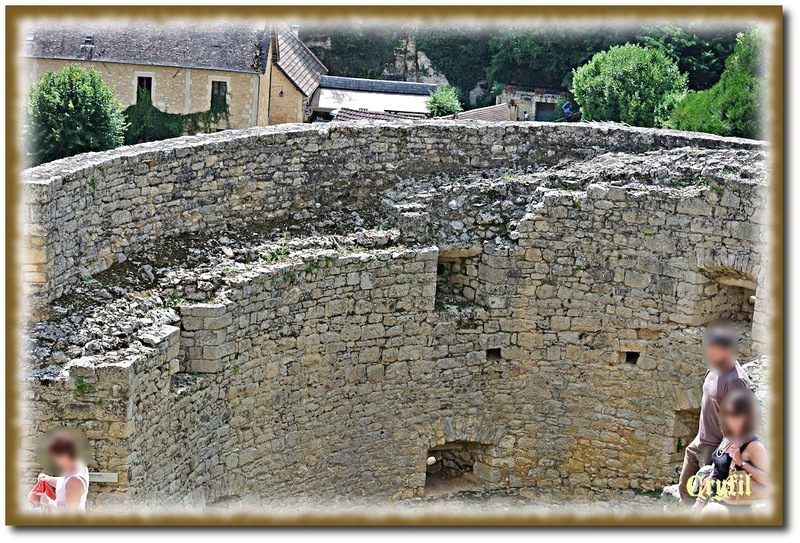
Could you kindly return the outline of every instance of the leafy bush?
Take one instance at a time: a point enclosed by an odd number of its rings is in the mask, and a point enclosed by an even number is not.
[[[677,106],[669,122],[669,126],[677,129],[707,132],[724,136],[733,136],[758,139],[763,96],[765,84],[759,72],[760,48],[760,41],[757,31],[751,31],[745,34],[740,34],[732,54],[725,62],[725,68],[718,83],[709,89],[688,94]]]
[[[621,121],[635,126],[660,127],[667,121],[676,104],[685,96],[687,89],[687,77],[679,72],[677,65],[661,51],[647,49],[637,45],[626,44],[595,54],[588,63],[573,72],[573,93],[580,107],[584,120]]]
[[[563,88],[570,87],[573,70],[589,61],[594,54],[625,43],[638,43],[648,48],[661,50],[678,65],[680,71],[687,74],[689,88],[695,90],[706,89],[719,80],[726,58],[731,54],[738,29],[698,23],[679,25],[657,25],[638,28],[611,23],[591,29],[573,25],[531,25],[517,24],[502,29],[495,26],[418,25],[384,26],[358,22],[334,25],[303,25],[300,29],[301,37],[334,75],[381,79],[388,62],[393,65],[397,46],[412,35],[416,37],[417,50],[426,53],[434,67],[445,75],[451,85],[460,89],[461,104],[468,108],[469,91],[485,80],[488,88],[502,90],[506,83],[525,86]],[[493,97],[484,96],[480,105],[491,104]]]
[[[107,150],[123,144],[123,136],[126,126],[121,107],[113,92],[102,80],[100,74],[93,69],[86,70],[77,65],[70,65],[57,72],[49,72],[32,85],[26,101],[27,124],[25,131],[30,161],[34,165],[85,152]]]
[[[229,112],[227,102],[224,96],[213,97],[211,107],[205,111],[186,114],[169,113],[163,112],[152,104],[150,93],[145,89],[139,89],[136,103],[125,109],[124,113],[129,122],[124,138],[127,145],[151,141],[155,141],[177,137],[186,134],[195,134],[209,131],[220,121],[228,118]]]
[[[430,97],[427,102],[428,116],[431,118],[449,115],[462,111],[462,107],[459,98],[459,92],[457,88],[446,86],[448,87],[442,87],[431,93]]]

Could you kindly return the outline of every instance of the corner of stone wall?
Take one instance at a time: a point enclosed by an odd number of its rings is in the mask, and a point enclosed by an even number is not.
[[[23,226],[22,239],[18,254],[18,262],[21,272],[22,292],[26,299],[25,311],[31,315],[35,316],[39,315],[50,298],[52,283],[51,278],[53,262],[49,259],[48,226],[48,206],[51,192],[49,183],[22,184],[22,201],[20,222]]]
[[[90,477],[90,493],[89,500],[91,504],[116,503],[126,496],[129,488],[128,465],[129,442],[133,429],[130,413],[130,386],[134,371],[130,364],[94,365],[94,360],[88,358],[76,360],[56,377],[28,379],[22,393],[23,411],[27,416],[23,428],[23,452],[21,460],[24,476],[24,489],[32,487],[38,473],[44,468],[37,463],[36,448],[46,432],[62,427],[73,428],[83,433],[90,442],[91,454],[88,464],[90,471],[111,472],[117,474],[118,482],[92,482]]]

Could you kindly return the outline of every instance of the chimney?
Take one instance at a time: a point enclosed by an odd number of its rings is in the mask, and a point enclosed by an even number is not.
[[[297,37],[299,37],[299,24],[292,24],[290,27],[292,33]]]

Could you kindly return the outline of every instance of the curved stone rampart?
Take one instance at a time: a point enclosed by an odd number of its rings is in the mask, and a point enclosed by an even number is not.
[[[52,301],[132,255],[157,251],[164,238],[203,231],[220,235],[239,228],[292,231],[279,250],[254,246],[225,252],[216,268],[155,270],[154,291],[181,301],[169,326],[146,318],[130,338],[130,350],[104,350],[59,364],[59,374],[30,379],[30,437],[59,423],[88,428],[96,450],[93,468],[125,474],[105,495],[156,503],[179,498],[188,506],[249,498],[276,500],[301,497],[408,498],[425,494],[426,458],[452,446],[469,449],[471,476],[488,490],[593,496],[610,491],[650,490],[674,481],[683,450],[695,431],[703,370],[699,341],[702,324],[723,316],[739,321],[746,335],[763,323],[764,151],[762,143],[674,132],[582,124],[420,122],[370,125],[288,126],[185,138],[75,157],[26,171],[24,175],[29,242],[26,282],[40,301]],[[346,246],[320,242],[337,236],[291,229],[326,223],[370,241]],[[355,219],[332,225],[330,217]]]
[[[123,254],[150,246],[166,235],[229,228],[256,220],[289,223],[308,219],[334,209],[350,211],[378,210],[382,194],[399,180],[448,172],[454,174],[500,167],[519,169],[566,160],[583,160],[608,152],[636,153],[689,146],[708,148],[760,148],[762,143],[687,133],[591,125],[524,123],[465,123],[439,121],[369,125],[294,125],[225,132],[133,146],[59,160],[23,172],[24,223],[29,224],[28,246],[22,257],[28,289],[51,300],[62,295],[88,270],[92,275],[109,267]]]

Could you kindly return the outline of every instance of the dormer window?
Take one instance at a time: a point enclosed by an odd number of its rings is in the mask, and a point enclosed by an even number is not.
[[[94,39],[93,35],[85,35],[83,45],[86,46],[93,46],[94,44]]]
[[[26,36],[26,43],[30,43],[29,44],[34,42],[35,35],[33,32],[29,32]]]

